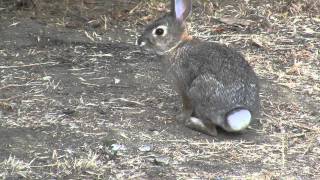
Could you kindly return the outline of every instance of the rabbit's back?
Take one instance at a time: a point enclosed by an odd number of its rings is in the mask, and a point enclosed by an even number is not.
[[[197,40],[191,40],[193,41],[184,42],[174,53],[169,60],[169,64],[185,71],[184,73],[193,76],[205,73],[209,73],[215,76],[220,81],[226,84],[232,83],[236,81],[240,81],[244,83],[257,83],[258,81],[257,77],[254,72],[252,68],[249,64],[240,53],[231,48],[224,45],[212,42],[204,42]]]

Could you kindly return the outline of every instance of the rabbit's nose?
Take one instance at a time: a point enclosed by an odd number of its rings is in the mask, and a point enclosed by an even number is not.
[[[146,43],[140,39],[142,38],[140,37],[139,37],[136,42],[136,45],[140,45],[138,46],[143,47]]]

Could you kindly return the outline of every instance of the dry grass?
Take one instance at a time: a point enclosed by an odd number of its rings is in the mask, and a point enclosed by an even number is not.
[[[5,160],[0,163],[0,169],[3,171],[0,173],[0,177],[18,177],[20,176],[26,178],[30,175],[31,172],[30,163],[26,163],[21,160],[19,160],[14,157],[10,156],[9,158]]]

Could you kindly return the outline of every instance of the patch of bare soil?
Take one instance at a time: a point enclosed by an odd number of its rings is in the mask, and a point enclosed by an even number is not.
[[[136,35],[143,26],[157,15],[166,11],[166,1],[157,2],[113,1],[88,0],[75,6],[64,1],[47,1],[35,1],[36,10],[32,7],[9,5],[10,1],[0,2],[0,177],[4,179],[26,178],[31,179],[73,178],[78,179],[261,179],[293,178],[298,179],[316,179],[320,177],[320,105],[319,15],[305,11],[305,5],[296,0],[287,6],[280,2],[241,2],[200,1],[194,4],[194,11],[189,28],[193,35],[209,41],[219,41],[237,49],[243,53],[261,78],[262,92],[262,117],[247,130],[238,134],[230,134],[219,130],[219,137],[210,137],[188,129],[175,121],[174,117],[180,110],[180,100],[161,71],[161,65],[154,56],[142,54],[134,44]]]

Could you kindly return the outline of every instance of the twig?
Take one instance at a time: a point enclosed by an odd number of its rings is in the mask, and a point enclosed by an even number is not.
[[[129,11],[129,14],[131,14],[137,9],[138,9],[143,2],[141,2],[137,4],[134,8]]]
[[[31,67],[45,65],[55,65],[59,63],[55,62],[47,62],[45,63],[41,63],[31,64],[16,66],[0,66],[0,69],[5,69],[20,68]]]
[[[113,55],[109,53],[107,54],[99,54],[87,55],[90,57],[113,57]]]
[[[16,95],[18,96],[14,96],[4,99],[0,99],[0,101],[8,101],[21,97],[21,95]],[[1,90],[1,89],[0,88],[0,90]]]
[[[91,41],[95,42],[95,39],[86,31],[84,31],[85,34],[87,38],[89,38]]]
[[[31,84],[25,84],[21,85],[17,84],[12,84],[2,87],[0,87],[0,91],[1,90],[13,87],[18,87],[31,86]]]
[[[303,155],[306,155],[311,149],[314,145],[312,141],[311,143],[308,144],[310,145],[308,145],[303,153]]]
[[[146,105],[142,103],[137,101],[130,100],[123,98],[115,98],[113,99],[112,99],[108,102],[112,102],[111,103],[118,100],[120,101],[127,102],[139,105],[143,106]]]
[[[100,85],[89,83],[82,82],[80,83],[88,86],[91,86],[100,87]]]

